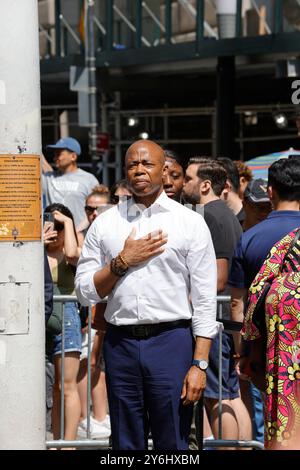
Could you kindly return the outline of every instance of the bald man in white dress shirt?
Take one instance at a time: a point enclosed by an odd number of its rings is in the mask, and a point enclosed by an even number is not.
[[[198,401],[205,387],[210,345],[218,330],[216,319],[216,261],[210,233],[202,216],[167,197],[163,189],[164,153],[161,147],[152,141],[141,140],[134,143],[126,153],[126,175],[133,194],[132,200],[122,202],[99,216],[92,225],[86,237],[77,269],[76,282],[77,295],[82,304],[97,303],[108,294],[108,301],[105,317],[109,325],[104,342],[104,352],[113,444],[113,450],[147,450],[148,431],[150,426],[155,450],[187,450],[194,401]]]

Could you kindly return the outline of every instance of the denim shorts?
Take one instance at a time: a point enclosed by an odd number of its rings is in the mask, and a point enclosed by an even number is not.
[[[239,395],[239,383],[237,373],[235,369],[235,362],[233,358],[234,350],[234,345],[232,335],[225,332],[223,332],[222,337],[222,399],[236,399]],[[207,370],[207,381],[204,396],[207,398],[218,399],[219,387],[219,381],[218,377],[219,369],[219,337],[217,336],[212,342],[209,357],[209,367]]]
[[[74,302],[65,302],[64,316],[65,338],[65,352],[81,352],[82,339],[81,324],[80,318],[77,306]],[[62,334],[54,335],[53,342],[53,354],[57,355],[62,353]]]

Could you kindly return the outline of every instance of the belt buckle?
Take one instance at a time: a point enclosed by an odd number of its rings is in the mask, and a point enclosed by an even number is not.
[[[132,326],[132,335],[136,337],[143,338],[149,336],[150,332],[150,328],[149,328],[145,325],[134,325],[136,326]]]

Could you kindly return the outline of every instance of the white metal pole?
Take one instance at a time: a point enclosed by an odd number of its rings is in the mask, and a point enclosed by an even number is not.
[[[235,24],[236,26],[236,18],[237,0],[216,0],[216,7],[218,23],[219,38],[223,39],[226,38],[230,38],[235,36],[236,29]]]
[[[122,148],[120,142],[122,138],[122,133],[121,116],[120,112],[121,106],[121,94],[118,90],[114,95],[115,96],[114,100],[116,105],[115,124],[115,142],[116,140],[115,147],[115,181],[120,181],[122,174]]]
[[[32,201],[23,186],[24,201],[35,205],[36,209],[31,215],[36,222],[36,234],[35,242],[29,233],[28,240],[18,241],[16,229],[16,241],[4,241],[0,231],[0,436],[0,449],[45,449],[45,406],[44,299],[43,248],[39,223],[41,204],[37,193],[32,195]],[[4,155],[18,155],[17,161],[24,162],[12,176],[14,190],[17,194],[32,166],[28,162],[36,161],[36,174],[40,176],[39,167],[39,158],[29,156],[41,154],[40,81],[39,69],[38,0],[1,0],[0,5],[0,134],[0,157]],[[1,196],[5,181],[0,175],[0,215],[4,213]],[[24,214],[24,228],[29,223]],[[8,195],[8,202],[13,196],[12,190]],[[18,175],[23,175],[20,180],[18,184]],[[19,215],[22,219],[22,209]]]
[[[108,109],[106,100],[106,96],[103,92],[101,95],[101,131],[104,133],[108,133]],[[109,186],[109,181],[108,160],[108,149],[103,151],[102,158],[102,183],[107,186]]]
[[[88,84],[89,106],[89,123],[90,127],[89,134],[89,151],[91,156],[93,171],[96,174],[99,158],[97,154],[97,129],[98,125],[97,120],[97,90],[96,67],[95,45],[94,24],[94,20],[93,22],[95,4],[94,0],[85,0],[85,65],[88,70]]]

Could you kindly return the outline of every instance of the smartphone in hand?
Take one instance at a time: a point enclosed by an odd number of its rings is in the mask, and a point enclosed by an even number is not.
[[[46,231],[55,229],[54,228],[54,217],[52,213],[50,212],[45,212],[43,217],[44,223],[44,230]]]

